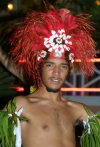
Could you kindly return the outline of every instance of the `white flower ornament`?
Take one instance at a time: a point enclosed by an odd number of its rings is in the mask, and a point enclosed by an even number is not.
[[[67,45],[72,45],[72,43],[69,39],[72,37],[70,35],[66,35],[65,32],[65,30],[63,29],[59,30],[57,32],[54,30],[51,31],[51,35],[52,34],[49,38],[44,38],[44,45],[48,50],[48,52],[53,52],[53,56],[56,57],[62,57],[62,54],[66,51],[70,51],[70,47]],[[37,59],[39,62],[41,58],[45,58],[47,54],[48,53],[44,50],[43,49],[40,53],[40,54],[37,58]],[[71,53],[69,55],[69,61],[70,59],[73,64],[74,61],[74,55],[75,54]]]
[[[52,35],[48,38],[44,38],[44,44],[47,49],[48,47],[48,51],[51,52],[54,50],[55,54],[54,52],[54,56],[62,56],[62,53],[65,51],[70,51],[70,47],[68,47],[68,45],[72,45],[72,42],[68,40],[72,37],[70,35],[66,35],[65,32],[65,30],[63,29],[60,30],[57,31],[59,32],[57,32],[53,30],[51,32]]]
[[[73,64],[74,60],[74,56],[75,58],[74,53],[70,53],[69,55],[69,59]]]
[[[38,61],[42,58],[45,58],[47,54],[48,53],[44,50],[43,49],[37,59]]]

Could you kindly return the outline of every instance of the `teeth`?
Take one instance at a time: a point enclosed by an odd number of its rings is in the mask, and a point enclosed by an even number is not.
[[[60,80],[60,78],[51,78],[51,81],[55,82],[59,82]]]
[[[58,80],[53,80],[54,82],[58,82]]]

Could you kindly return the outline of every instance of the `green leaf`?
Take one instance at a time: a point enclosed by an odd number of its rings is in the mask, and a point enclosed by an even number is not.
[[[86,106],[85,109],[89,117],[84,129],[81,137],[81,147],[100,147],[100,124],[98,120],[100,118],[100,114],[95,114],[94,116]],[[88,130],[90,126],[90,132],[89,134]]]

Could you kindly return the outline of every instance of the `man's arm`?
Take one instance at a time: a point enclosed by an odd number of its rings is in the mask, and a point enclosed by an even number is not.
[[[29,120],[21,115],[23,111],[23,109],[22,105],[24,104],[26,99],[25,98],[21,96],[22,97],[17,97],[9,101],[7,105],[5,106],[3,110],[0,110],[0,139],[2,143],[2,147],[21,147],[22,142],[21,135],[21,125],[20,121],[23,120]]]
[[[0,48],[0,61],[7,70],[9,71],[15,76],[21,80],[21,81],[25,83],[24,76],[22,68],[19,69],[17,65],[14,63],[10,62],[9,56],[3,51],[1,47]]]
[[[86,146],[91,147],[99,147],[100,145],[100,114],[92,114],[94,113],[90,111],[92,110],[89,110],[87,106],[83,106],[86,114],[87,114],[87,119],[86,121],[84,117],[83,118],[83,125],[84,127],[80,142],[81,142],[81,147],[88,147]],[[86,116],[84,114],[83,112],[83,116]]]

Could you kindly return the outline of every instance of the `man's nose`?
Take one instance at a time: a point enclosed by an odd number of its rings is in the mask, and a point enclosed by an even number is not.
[[[59,66],[55,66],[53,70],[53,74],[56,75],[60,74],[60,67]]]

